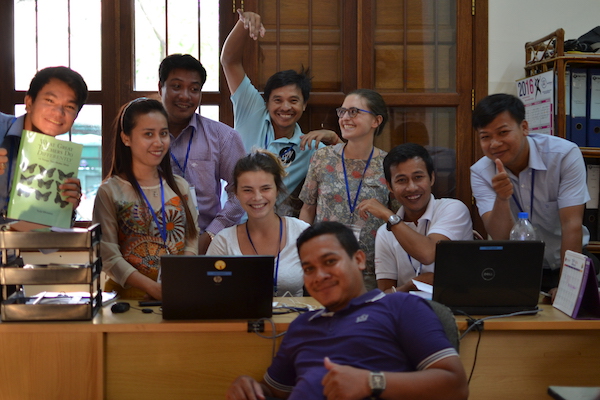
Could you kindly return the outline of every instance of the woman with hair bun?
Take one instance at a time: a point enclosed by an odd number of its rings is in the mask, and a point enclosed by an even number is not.
[[[294,217],[279,216],[275,211],[276,201],[280,195],[285,195],[285,187],[283,181],[285,171],[279,159],[267,150],[256,150],[238,161],[234,170],[234,188],[235,194],[248,217],[245,223],[224,229],[214,238],[207,251],[207,255],[271,255],[275,257],[274,274],[274,296],[283,296],[288,292],[294,296],[303,296],[303,273],[296,247],[296,238],[310,225]]]

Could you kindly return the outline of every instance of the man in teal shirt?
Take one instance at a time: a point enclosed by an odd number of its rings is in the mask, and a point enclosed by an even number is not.
[[[286,168],[287,176],[283,179],[291,198],[296,198],[307,172],[310,159],[316,148],[323,145],[319,143],[334,144],[340,141],[336,133],[329,130],[319,130],[303,135],[298,122],[306,108],[311,87],[310,78],[306,71],[297,72],[292,70],[280,71],[269,78],[266,84],[263,98],[247,77],[242,61],[245,46],[249,38],[256,40],[259,35],[263,37],[265,31],[258,14],[250,12],[240,13],[240,19],[228,36],[222,49],[221,62],[232,97],[234,108],[234,126],[241,136],[247,152],[254,147],[264,148],[278,155]],[[291,207],[278,208],[280,213],[294,216],[298,215],[301,204],[296,204]],[[278,203],[283,203],[281,198]]]

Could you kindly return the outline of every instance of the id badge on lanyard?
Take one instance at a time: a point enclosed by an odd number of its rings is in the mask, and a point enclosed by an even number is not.
[[[194,186],[191,186],[189,187],[190,191],[190,195],[195,208],[198,212],[198,204],[196,192]]]

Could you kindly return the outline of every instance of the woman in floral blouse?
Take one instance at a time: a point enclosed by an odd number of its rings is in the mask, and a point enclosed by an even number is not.
[[[122,298],[162,298],[161,285],[157,280],[160,269],[160,256],[167,254],[197,254],[198,233],[197,228],[197,214],[187,182],[182,178],[172,174],[169,153],[170,138],[166,112],[159,101],[143,98],[132,101],[122,107],[115,125],[115,138],[112,166],[107,179],[98,190],[94,206],[93,221],[101,224],[102,233],[101,250],[103,261],[103,269],[111,279],[107,282],[105,290],[116,290]]]
[[[359,89],[347,95],[341,107],[337,109],[342,137],[347,142],[319,149],[313,156],[300,197],[304,204],[300,214],[301,219],[311,224],[320,221],[338,221],[350,227],[356,234],[363,249],[367,255],[367,266],[364,272],[365,283],[368,290],[376,288],[374,269],[374,246],[376,231],[385,222],[372,216],[365,220],[360,217],[356,206],[363,200],[374,198],[383,204],[389,204],[389,191],[386,185],[383,170],[383,162],[386,152],[374,146],[374,137],[381,133],[388,119],[387,106],[379,93],[368,89]]]

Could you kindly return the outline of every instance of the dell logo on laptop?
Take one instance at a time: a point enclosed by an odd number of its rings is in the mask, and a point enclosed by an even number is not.
[[[483,270],[481,275],[484,280],[489,281],[495,278],[495,273],[494,269],[490,268],[485,268],[487,269]]]

